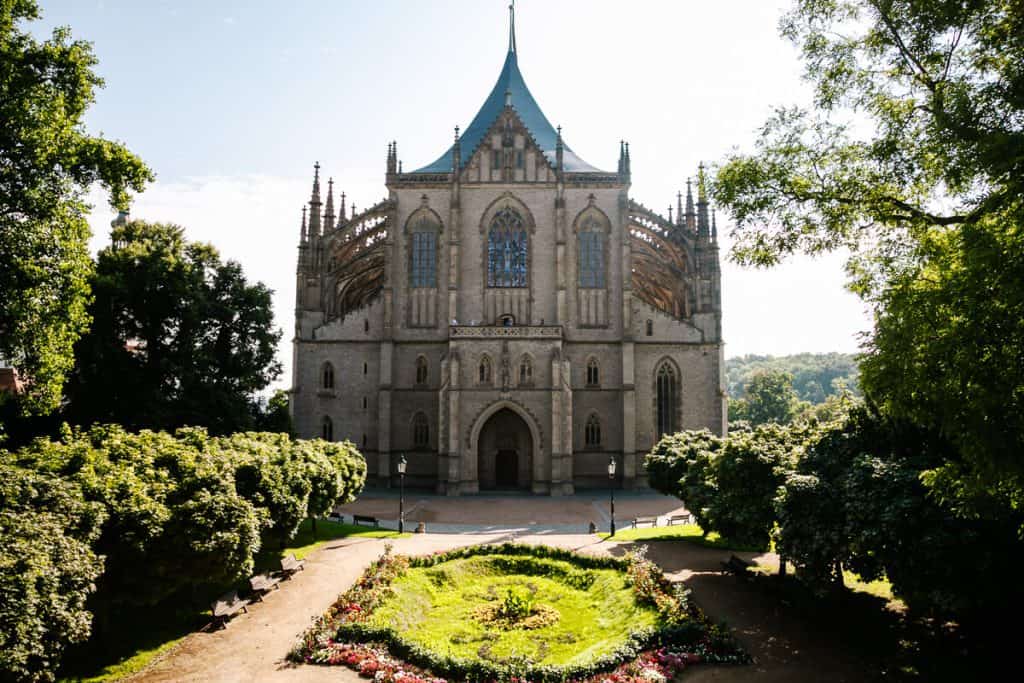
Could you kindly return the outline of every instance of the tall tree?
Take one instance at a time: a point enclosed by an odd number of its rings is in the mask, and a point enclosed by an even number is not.
[[[1020,350],[1024,345],[1024,53],[1024,16],[1019,3],[996,0],[799,0],[782,23],[783,33],[801,48],[815,96],[812,110],[780,109],[765,125],[755,154],[731,156],[718,171],[712,194],[736,219],[734,256],[742,263],[769,266],[795,251],[814,253],[845,247],[851,250],[851,287],[874,307],[877,324],[862,368],[864,393],[891,415],[906,417],[956,443],[960,454],[929,476],[936,492],[968,510],[993,491],[1009,485],[1019,505],[1024,496],[1024,365]]]
[[[797,412],[800,404],[793,386],[793,378],[791,374],[776,370],[759,370],[752,376],[745,388],[745,397],[730,402],[730,419],[740,419],[749,421],[752,425],[773,424],[790,424]]]
[[[112,230],[112,245],[100,251],[94,280],[93,327],[77,346],[76,368],[68,387],[70,419],[79,423],[115,422],[134,428],[172,429],[182,425],[204,426],[217,434],[252,428],[256,394],[281,373],[274,354],[282,332],[273,328],[271,293],[262,283],[248,284],[237,262],[223,263],[214,247],[185,240],[181,227],[130,221]]]
[[[103,83],[93,70],[97,62],[89,43],[72,39],[69,28],[56,28],[48,41],[38,41],[21,25],[41,17],[35,0],[11,0],[0,3],[0,144],[0,284],[0,352],[28,381],[21,410],[30,413],[48,413],[58,406],[65,377],[73,364],[73,345],[88,326],[89,277],[93,266],[87,248],[88,234],[86,193],[97,182],[108,192],[112,207],[126,209],[130,190],[140,191],[153,174],[124,145],[87,134],[82,118]]]

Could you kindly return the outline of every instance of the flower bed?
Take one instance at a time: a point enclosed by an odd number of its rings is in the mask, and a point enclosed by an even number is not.
[[[672,677],[684,667],[697,662],[748,662],[726,630],[714,625],[688,600],[688,591],[672,585],[641,551],[621,559],[584,556],[546,546],[477,546],[414,559],[390,553],[390,549],[302,635],[289,657],[296,662],[344,665],[376,680],[409,682],[450,680],[587,681],[657,681]]]

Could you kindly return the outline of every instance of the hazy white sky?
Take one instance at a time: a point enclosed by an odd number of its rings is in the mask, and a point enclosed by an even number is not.
[[[383,198],[386,144],[394,138],[407,170],[432,162],[450,143],[454,125],[467,126],[496,80],[508,45],[506,0],[237,2],[97,0],[41,0],[45,19],[34,28],[40,34],[57,25],[70,25],[76,37],[93,41],[106,85],[87,117],[90,130],[124,141],[154,169],[158,179],[135,203],[132,216],[182,224],[190,238],[214,243],[225,257],[241,262],[247,275],[274,288],[276,318],[285,333],[280,355],[287,368],[280,385],[289,384],[295,260],[301,207],[308,200],[313,161],[361,208]],[[712,164],[733,149],[751,150],[758,129],[774,106],[808,101],[795,49],[777,35],[777,22],[789,3],[782,0],[686,0],[630,2],[607,0],[521,0],[516,4],[519,64],[535,98],[575,152],[599,168],[615,170],[620,138],[631,142],[634,199],[663,212],[701,160]],[[857,350],[857,334],[871,325],[858,300],[843,289],[842,258],[794,259],[771,271],[744,270],[726,262],[723,273],[724,327],[727,355]],[[93,214],[94,249],[107,244],[112,215],[101,200]],[[719,215],[720,233],[728,230],[728,218]]]

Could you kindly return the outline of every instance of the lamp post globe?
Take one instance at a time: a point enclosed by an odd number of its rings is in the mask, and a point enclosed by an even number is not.
[[[616,531],[615,522],[614,494],[616,466],[617,464],[614,456],[611,456],[607,468],[609,479],[610,503],[610,536],[614,536]]]
[[[404,533],[404,477],[406,472],[407,462],[404,454],[402,454],[398,463],[397,468],[400,479],[400,491],[399,512],[398,529],[399,533]]]

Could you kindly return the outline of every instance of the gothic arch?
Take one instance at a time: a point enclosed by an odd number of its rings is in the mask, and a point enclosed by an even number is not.
[[[436,229],[439,233],[444,231],[444,224],[438,213],[428,206],[423,205],[411,213],[406,220],[403,229],[404,233],[408,234],[415,229]]]
[[[611,221],[605,212],[595,205],[591,203],[577,214],[573,222],[573,232],[578,233],[583,229],[588,229],[603,228],[605,233],[610,233],[611,229]]]
[[[537,366],[531,353],[525,352],[519,358],[518,364],[516,367],[517,386],[523,386],[525,387],[534,386],[535,382],[535,374]]]
[[[668,356],[662,356],[653,366],[653,371],[651,380],[652,392],[652,423],[655,440],[660,440],[662,434],[661,430],[663,419],[668,421],[668,429],[665,433],[674,433],[682,429],[682,374],[678,365],[675,360]],[[671,375],[672,384],[670,396],[664,396],[660,391],[660,384],[664,379],[663,373],[667,370]],[[667,399],[668,404],[663,407],[660,402]]]
[[[501,210],[505,208],[512,208],[521,214],[524,220],[525,225],[529,234],[535,233],[536,227],[536,221],[531,211],[523,201],[510,192],[506,191],[487,206],[482,215],[479,225],[479,230],[481,234],[486,234],[490,228],[494,216]]]
[[[480,411],[474,419],[466,436],[466,444],[469,455],[473,458],[477,457],[477,446],[481,430],[491,416],[503,409],[509,409],[523,419],[530,431],[533,442],[533,458],[538,458],[543,452],[543,433],[536,419],[531,412],[518,402],[508,399],[502,399],[491,404]]]

